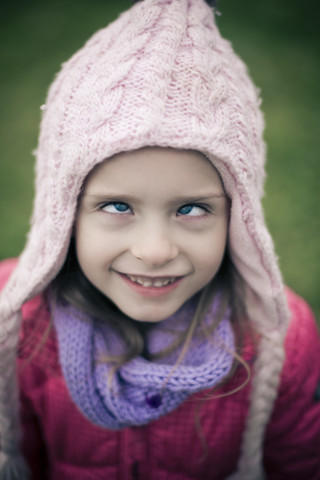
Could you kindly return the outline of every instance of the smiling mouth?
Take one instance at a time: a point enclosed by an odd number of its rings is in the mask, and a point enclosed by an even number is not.
[[[130,279],[133,283],[135,283],[144,287],[153,287],[160,288],[169,285],[173,283],[179,278],[182,278],[180,277],[157,277],[153,278],[149,277],[144,277],[126,274],[126,277]]]

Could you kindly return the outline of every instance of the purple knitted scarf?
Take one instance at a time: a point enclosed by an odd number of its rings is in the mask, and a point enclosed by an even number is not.
[[[113,376],[111,389],[108,382],[110,367],[107,363],[99,361],[103,355],[121,353],[124,347],[119,336],[108,326],[99,324],[87,315],[79,312],[72,307],[62,307],[57,304],[53,310],[53,319],[58,338],[60,362],[69,391],[75,403],[85,416],[95,424],[112,429],[146,424],[173,410],[192,394],[203,389],[213,387],[229,373],[233,360],[234,338],[228,315],[221,321],[210,342],[194,338],[181,363],[173,369],[179,354],[179,350],[158,361],[149,361],[141,357],[137,357],[126,364]],[[171,317],[155,325],[147,335],[148,348],[150,353],[158,352],[172,343],[175,331],[185,328],[195,308],[190,301]],[[207,322],[217,310],[217,302],[214,302],[207,318]]]

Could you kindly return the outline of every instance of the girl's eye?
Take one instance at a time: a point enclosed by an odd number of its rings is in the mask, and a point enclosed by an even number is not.
[[[115,214],[120,214],[128,213],[132,212],[128,204],[120,202],[111,202],[101,206],[100,210],[101,210],[108,213]]]
[[[178,211],[178,216],[203,216],[207,211],[204,206],[202,206],[195,204],[189,204],[182,206]]]

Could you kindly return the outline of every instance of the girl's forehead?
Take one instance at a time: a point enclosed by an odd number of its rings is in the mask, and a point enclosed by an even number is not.
[[[162,186],[166,188],[183,186],[185,188],[214,188],[223,192],[223,186],[219,174],[213,165],[202,153],[197,151],[158,147],[146,147],[141,149],[117,154],[106,160],[92,171],[87,178],[85,182],[84,189],[86,194],[90,194],[92,190],[117,187],[117,184],[132,190],[136,187],[148,190]]]

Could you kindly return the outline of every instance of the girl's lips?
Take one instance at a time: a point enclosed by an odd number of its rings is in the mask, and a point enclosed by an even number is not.
[[[149,297],[157,297],[161,296],[166,295],[174,290],[179,284],[183,278],[182,276],[178,277],[143,277],[131,275],[127,275],[119,272],[117,272],[119,275],[132,290],[142,296]],[[146,281],[144,286],[136,281],[133,281],[133,279],[139,279],[142,278]],[[161,281],[164,283],[168,282],[166,281],[169,280],[169,283],[159,286],[159,282]],[[152,285],[147,286],[150,282]]]

